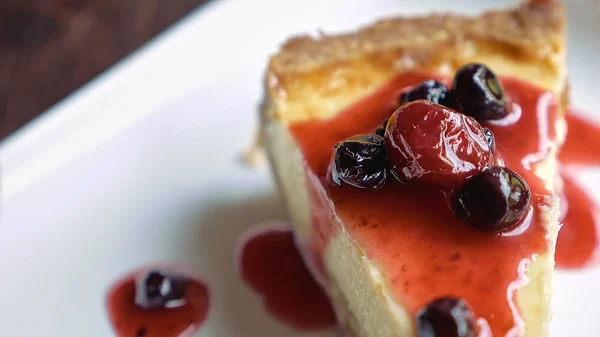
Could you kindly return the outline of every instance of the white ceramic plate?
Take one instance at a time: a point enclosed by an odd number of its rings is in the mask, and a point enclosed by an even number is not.
[[[252,139],[256,118],[256,108],[261,92],[261,79],[268,55],[289,35],[296,32],[337,31],[397,13],[413,14],[433,10],[452,10],[474,13],[484,8],[516,3],[512,1],[468,1],[332,0],[326,1],[222,0],[200,9],[181,23],[4,142],[1,147],[2,181],[0,248],[2,278],[0,317],[2,336],[104,337],[113,335],[104,308],[105,291],[112,281],[130,270],[153,261],[183,263],[204,276],[211,290],[212,302],[208,321],[197,336],[241,337],[262,336],[304,336],[271,319],[260,307],[260,300],[237,277],[233,263],[234,242],[243,231],[261,221],[286,217],[282,202],[275,197],[267,168],[251,169],[240,164],[240,153]],[[575,105],[598,111],[600,43],[600,5],[599,1],[569,1],[569,60]],[[600,268],[580,272],[557,272],[553,336],[597,336],[600,295]]]

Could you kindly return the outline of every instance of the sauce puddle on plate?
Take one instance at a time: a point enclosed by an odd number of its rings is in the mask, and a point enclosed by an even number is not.
[[[192,336],[202,325],[206,319],[209,307],[209,291],[207,286],[201,281],[180,272],[178,268],[156,266],[143,269],[129,274],[112,285],[107,296],[107,308],[114,331],[118,337],[181,337]]]
[[[560,268],[570,269],[586,267],[598,261],[598,247],[600,240],[600,211],[598,202],[581,188],[574,177],[578,169],[595,167],[600,169],[600,149],[596,147],[600,140],[600,127],[582,118],[576,112],[570,111],[567,116],[568,134],[560,155],[560,161],[562,169],[561,173],[564,183],[561,199],[562,213],[561,217],[563,224],[558,237],[556,251],[556,265]]]
[[[294,235],[289,226],[260,226],[260,230],[253,229],[244,235],[237,248],[238,270],[243,280],[257,293],[263,298],[263,304],[267,312],[273,317],[291,327],[302,331],[327,329],[337,326],[337,320],[330,301],[324,290],[318,284],[312,276],[295,244]]]
[[[251,288],[263,298],[263,305],[269,314],[288,326],[302,331],[319,330],[337,327],[337,319],[328,296],[311,274],[296,246],[294,235],[287,222],[259,226],[244,234],[237,247],[237,265],[240,276]],[[209,289],[202,281],[180,272],[179,268],[156,266],[143,268],[124,277],[112,285],[107,295],[107,309],[116,335],[120,337],[184,337],[193,335],[204,323],[209,309]],[[571,112],[567,116],[569,132],[560,156],[561,172],[564,183],[561,198],[563,202],[562,228],[558,238],[556,254],[557,267],[571,269],[581,268],[597,262],[597,253],[600,240],[600,212],[598,203],[578,185],[574,178],[579,168],[600,167],[600,151],[595,146],[600,140],[600,128]],[[147,285],[153,271],[170,278],[167,286],[164,279],[154,284],[157,292],[165,296],[175,296],[175,301],[165,301],[157,305],[152,299],[140,300],[140,287]],[[144,303],[158,308],[143,308]],[[181,283],[176,282],[184,282],[183,293]]]

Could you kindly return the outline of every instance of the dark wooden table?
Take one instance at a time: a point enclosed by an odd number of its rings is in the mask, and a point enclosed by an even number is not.
[[[124,57],[207,0],[0,0],[0,139],[5,137]]]

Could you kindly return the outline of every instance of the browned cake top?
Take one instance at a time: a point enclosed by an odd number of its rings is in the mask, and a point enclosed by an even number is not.
[[[371,26],[363,28],[354,33],[339,35],[322,35],[318,37],[301,36],[291,39],[284,45],[279,53],[272,58],[270,68],[273,72],[280,74],[309,71],[329,65],[362,57],[376,53],[380,54],[388,52],[405,53],[420,47],[435,48],[463,40],[486,41],[507,47],[529,56],[546,56],[560,48],[556,43],[558,35],[562,34],[565,24],[564,13],[560,4],[555,1],[534,1],[525,3],[518,8],[504,11],[492,11],[477,17],[472,17],[449,14],[435,14],[424,17],[406,18],[401,17],[382,20]]]

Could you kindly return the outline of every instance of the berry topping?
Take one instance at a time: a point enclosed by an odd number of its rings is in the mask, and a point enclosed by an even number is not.
[[[489,147],[491,152],[494,153],[495,151],[495,138],[493,132],[488,128],[484,128],[484,133]]]
[[[497,166],[485,170],[465,184],[455,195],[452,203],[452,207],[456,215],[475,228],[482,231],[499,232],[506,231],[517,225],[529,208],[531,193],[527,183],[516,172],[504,167]]]
[[[185,305],[185,294],[188,282],[187,278],[181,275],[175,275],[169,274],[163,271],[152,270],[142,274],[136,278],[135,289],[135,304],[142,308],[150,310],[154,309],[171,308],[179,307]]]
[[[380,136],[383,137],[385,136],[385,130],[386,130],[389,119],[390,118],[386,119],[385,119],[380,126],[375,130],[375,134]]]
[[[452,94],[448,88],[443,84],[435,80],[426,80],[420,84],[402,93],[399,99],[399,104],[402,105],[406,103],[422,99],[427,100],[434,103],[443,105],[452,108],[456,105]]]
[[[481,122],[488,120],[497,120],[503,118],[508,114],[507,101],[502,85],[494,73],[484,65],[478,64],[470,64],[463,67],[456,73],[454,83],[454,95],[463,112]]]
[[[360,188],[376,189],[381,187],[385,184],[386,178],[386,169],[387,165],[384,144],[384,138],[377,135],[368,135],[364,134],[351,137],[339,143],[335,147],[335,153],[331,169],[333,182],[339,185],[345,183],[352,186]]]
[[[417,328],[419,337],[475,337],[474,320],[473,314],[464,300],[459,300],[451,298],[442,298],[434,301],[417,313]]]
[[[456,111],[424,100],[420,100],[403,105],[390,117],[385,136],[385,144],[390,168],[395,177],[402,182],[417,181],[428,183],[444,188],[453,188],[461,186],[470,178],[478,174],[491,164],[493,157],[489,147],[482,127],[472,118]]]

